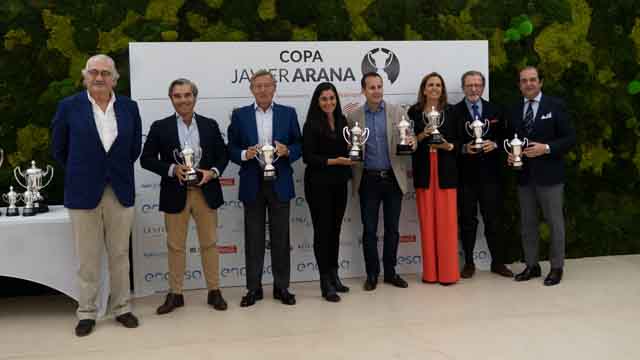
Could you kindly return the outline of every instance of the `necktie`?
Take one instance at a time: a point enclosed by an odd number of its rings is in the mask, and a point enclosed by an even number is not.
[[[475,104],[472,104],[473,117],[474,121],[476,118],[479,119],[480,119],[480,115],[478,111],[478,105],[474,103]]]
[[[527,136],[530,136],[533,130],[534,120],[533,109],[532,104],[533,104],[535,100],[528,100],[528,105],[523,122],[523,127],[524,131]]]

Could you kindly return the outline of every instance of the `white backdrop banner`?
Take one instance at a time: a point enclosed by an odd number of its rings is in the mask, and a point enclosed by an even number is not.
[[[402,41],[398,42],[334,42],[130,43],[131,95],[139,103],[143,124],[143,135],[153,122],[175,112],[168,97],[168,85],[176,78],[184,77],[194,81],[200,90],[195,112],[217,120],[225,138],[232,109],[253,103],[248,80],[256,70],[267,69],[273,74],[278,84],[274,102],[295,107],[302,129],[311,95],[319,82],[331,81],[338,89],[343,107],[354,107],[364,103],[359,82],[364,72],[377,71],[384,79],[385,101],[398,104],[411,104],[415,102],[419,83],[423,76],[432,71],[440,72],[448,87],[449,102],[454,103],[462,98],[460,77],[465,71],[473,69],[488,75],[488,41]],[[140,168],[138,163],[136,170],[136,218],[133,247],[134,281],[137,297],[168,290],[167,252],[163,216],[158,210],[160,176]],[[218,247],[220,254],[220,278],[222,286],[245,286],[244,245],[244,220],[242,203],[238,201],[238,167],[231,162],[221,178],[225,202],[218,212]],[[308,281],[319,278],[313,252],[313,231],[309,211],[303,195],[304,164],[301,160],[294,163],[296,196],[291,202],[291,268],[293,281]],[[350,197],[342,229],[339,264],[342,277],[363,276],[364,270],[361,242],[362,231],[357,197]],[[398,268],[399,273],[421,272],[420,239],[414,192],[412,188],[405,196],[402,206]],[[192,223],[187,241],[187,268],[185,274],[185,289],[205,288],[196,232]],[[491,261],[481,231],[475,255],[478,267],[487,268]],[[266,253],[263,282],[272,282],[269,250]],[[382,248],[382,232],[378,247]]]

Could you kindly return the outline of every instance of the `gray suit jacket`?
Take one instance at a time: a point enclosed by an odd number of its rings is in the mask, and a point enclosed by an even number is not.
[[[401,120],[403,111],[401,107],[385,102],[385,109],[387,124],[387,137],[389,152],[389,156],[394,174],[400,188],[403,194],[408,191],[407,178],[407,172],[411,167],[411,156],[396,156],[396,148],[399,138],[398,131],[396,127],[397,123]],[[357,120],[360,127],[364,129],[366,126],[364,112],[364,105],[347,114],[348,123],[351,128]],[[352,168],[353,172],[352,190],[352,194],[358,194],[359,187],[363,172],[364,166],[364,161],[353,164]],[[366,156],[366,143],[363,149],[364,156]]]

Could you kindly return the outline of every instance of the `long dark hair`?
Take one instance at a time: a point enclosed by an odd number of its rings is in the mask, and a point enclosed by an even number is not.
[[[320,96],[323,91],[329,90],[333,91],[336,97],[336,107],[333,112],[333,115],[336,127],[338,126],[338,122],[342,120],[344,116],[342,112],[341,104],[337,90],[333,84],[329,82],[323,82],[318,85],[314,91],[308,110],[306,121],[309,122],[314,132],[318,132],[321,134],[331,134],[332,132],[328,123],[327,116],[321,108],[320,109],[319,100]]]
[[[447,105],[447,92],[445,83],[443,78],[440,74],[436,72],[432,72],[424,76],[420,84],[417,96],[417,104],[413,105],[420,111],[423,110],[426,103],[426,98],[424,94],[424,90],[426,86],[428,80],[433,77],[436,77],[440,79],[442,86],[442,92],[440,97],[438,101],[438,106],[440,111],[444,110]]]

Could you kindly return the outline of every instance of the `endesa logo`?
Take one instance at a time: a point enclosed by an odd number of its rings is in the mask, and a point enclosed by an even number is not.
[[[145,203],[141,205],[141,212],[144,214],[152,213],[153,212],[157,212],[159,208],[159,204],[155,203],[153,204]]]
[[[235,184],[235,178],[222,178],[222,176],[219,180],[221,186],[234,186]]]
[[[160,280],[164,281],[168,281],[169,276],[169,272],[156,272],[154,273],[149,273],[145,274],[145,282],[161,281]],[[187,270],[184,274],[184,280],[198,280],[203,278],[203,273],[199,270]]]
[[[240,278],[246,277],[246,267],[244,266],[241,266],[237,267],[223,267],[220,272],[220,276],[223,277],[242,277]],[[271,265],[269,265],[263,268],[263,275],[268,274],[266,275],[271,275],[272,273],[272,269]]]
[[[412,255],[414,256],[398,256],[397,259],[397,264],[400,265],[414,265],[421,264],[421,256],[417,255]]]
[[[295,200],[295,206],[298,207],[302,207],[306,206],[306,202],[305,198],[301,197],[296,197]]]
[[[414,191],[409,191],[411,192],[406,192],[403,196],[403,200],[415,200],[416,198],[416,192]]]
[[[315,271],[319,270],[316,262],[310,261],[308,262],[297,263],[296,268],[297,272]],[[338,264],[341,270],[349,270],[350,268],[350,261],[345,259],[341,261]]]
[[[399,238],[399,242],[402,243],[415,243],[416,241],[416,235],[401,235]]]
[[[238,252],[238,249],[236,245],[217,245],[216,247],[219,253],[222,254],[234,254]]]

